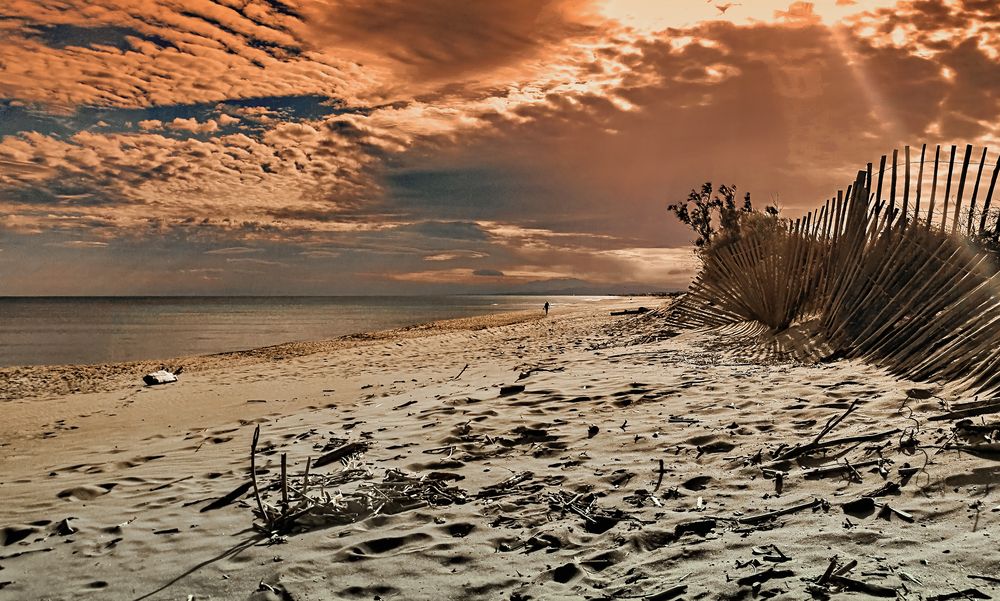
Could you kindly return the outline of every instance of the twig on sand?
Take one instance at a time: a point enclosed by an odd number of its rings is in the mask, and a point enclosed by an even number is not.
[[[465,365],[462,369],[457,375],[452,378],[452,380],[458,380],[463,374],[469,366],[469,364],[465,364]]]
[[[822,499],[817,498],[815,499],[785,508],[751,516],[742,517],[738,519],[739,523],[744,524],[756,524],[768,521],[773,518],[824,505],[827,502]]]
[[[282,504],[282,515],[286,515],[288,508],[288,493],[287,470],[287,454],[282,452],[281,456],[280,469]]]
[[[958,404],[952,407],[952,411],[942,414],[929,417],[927,421],[939,421],[960,419],[995,413],[1000,413],[1000,399],[990,399],[982,401],[975,401],[966,403]]]
[[[515,487],[524,482],[534,477],[533,472],[525,471],[517,474],[499,483],[483,488],[477,496],[482,498],[502,496],[513,492]]]
[[[319,468],[330,464],[345,458],[367,451],[370,445],[367,441],[358,441],[343,445],[319,457],[312,465],[313,468]]]
[[[309,482],[309,474],[311,466],[311,455],[307,459],[307,463],[303,477],[303,481],[301,493],[301,497],[306,497],[308,492]]]
[[[892,588],[868,583],[846,576],[858,565],[857,560],[852,560],[841,566],[836,555],[831,558],[830,563],[822,576],[812,586],[828,593],[827,586],[833,585],[841,589],[864,593],[875,597],[892,598],[897,598],[897,590]]]
[[[266,521],[270,521],[270,517],[262,502],[256,476],[255,454],[260,432],[259,423],[255,428],[251,445],[250,464],[250,471],[252,486],[254,493],[255,499],[262,517]]]
[[[774,457],[774,461],[781,461],[791,459],[803,454],[811,452],[818,449],[822,438],[831,431],[856,409],[858,400],[854,400],[843,414],[830,419],[819,434],[810,442],[804,445],[794,447],[778,456]]]
[[[655,493],[659,489],[662,483],[663,478],[665,471],[664,461],[660,457],[659,462],[658,478],[653,490]]]

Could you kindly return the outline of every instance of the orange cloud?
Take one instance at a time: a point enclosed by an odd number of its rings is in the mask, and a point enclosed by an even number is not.
[[[398,282],[505,281],[593,277],[605,282],[681,282],[691,267],[673,248],[686,245],[688,234],[664,214],[665,204],[706,180],[739,184],[761,202],[776,199],[791,212],[813,207],[857,168],[899,142],[1000,142],[1000,7],[984,0],[750,1],[721,12],[711,3],[545,0],[482,2],[374,0],[248,0],[233,2],[154,0],[10,0],[0,7],[0,99],[0,188],[0,230],[80,248],[79,240],[108,244],[99,255],[112,255],[117,241],[190,245],[200,261],[262,243],[289,245],[286,253],[270,248],[252,256],[255,271],[329,260],[361,281],[380,270]],[[295,99],[312,95],[329,111],[294,112]]]

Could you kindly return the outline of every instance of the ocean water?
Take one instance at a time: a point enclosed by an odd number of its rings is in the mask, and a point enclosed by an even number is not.
[[[168,358],[177,356],[243,350],[287,342],[318,340],[439,320],[529,309],[541,311],[544,301],[551,302],[553,312],[609,297],[582,296],[383,296],[369,297],[0,297],[0,366],[62,364],[80,364]]]

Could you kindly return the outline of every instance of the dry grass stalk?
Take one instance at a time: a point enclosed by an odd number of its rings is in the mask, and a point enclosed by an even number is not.
[[[362,456],[370,446],[368,442],[346,444],[323,456],[339,456],[340,469],[330,474],[317,473],[311,470],[317,463],[308,458],[299,486],[288,477],[287,454],[281,454],[281,470],[277,481],[265,486],[259,486],[256,479],[255,455],[259,434],[259,426],[255,429],[250,458],[253,488],[257,504],[254,515],[261,522],[254,527],[268,534],[285,534],[356,522],[380,514],[392,514],[426,506],[441,506],[466,503],[469,499],[464,491],[447,485],[432,474],[419,476],[396,469],[383,469],[379,480],[373,465],[362,462]],[[267,502],[266,497],[269,491],[280,491],[280,501],[273,505]],[[345,451],[354,451],[346,456]]]

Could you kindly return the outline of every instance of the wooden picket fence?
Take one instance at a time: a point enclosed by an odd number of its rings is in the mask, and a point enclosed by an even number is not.
[[[946,162],[938,145],[931,164],[926,145],[921,147],[919,161],[911,161],[911,148],[893,152],[890,166],[883,155],[876,170],[870,162],[852,184],[818,209],[792,221],[759,215],[748,216],[739,238],[712,245],[703,255],[703,265],[684,298],[672,307],[669,319],[674,326],[715,327],[742,322],[758,322],[778,334],[794,324],[808,324],[810,335],[820,342],[829,356],[865,359],[907,379],[958,382],[966,389],[985,394],[1000,390],[1000,273],[994,256],[974,241],[1000,237],[1000,224],[991,208],[1000,168],[1000,158],[989,164],[987,148],[976,154],[968,144],[959,165],[954,145]]]

